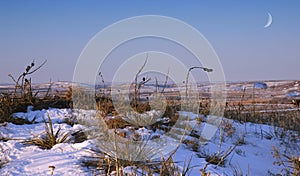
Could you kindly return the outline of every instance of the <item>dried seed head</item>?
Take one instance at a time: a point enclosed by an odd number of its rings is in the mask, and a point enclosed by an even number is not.
[[[55,169],[55,166],[49,166],[50,169]]]
[[[56,166],[48,166],[50,170],[50,174],[53,175],[53,174],[55,167]]]
[[[29,66],[27,66],[26,71],[26,72],[30,72],[29,71],[31,67]]]

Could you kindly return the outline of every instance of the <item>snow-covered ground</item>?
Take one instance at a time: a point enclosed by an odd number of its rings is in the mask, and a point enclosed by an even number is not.
[[[272,164],[277,160],[273,157],[272,150],[273,145],[281,152],[296,157],[300,157],[300,139],[298,133],[291,131],[284,131],[280,128],[276,128],[272,126],[249,123],[243,124],[225,119],[226,123],[231,124],[230,128],[224,130],[221,146],[220,141],[219,129],[212,139],[205,144],[198,145],[198,138],[201,130],[206,124],[204,116],[202,125],[196,126],[198,114],[193,114],[187,123],[193,126],[194,134],[186,136],[184,141],[177,150],[173,158],[179,168],[183,168],[185,163],[192,157],[190,165],[192,169],[190,175],[200,175],[200,170],[207,166],[205,172],[214,175],[233,175],[239,173],[254,175],[269,175],[270,173],[279,174],[284,168],[283,164],[280,166]],[[32,111],[29,107],[27,113],[17,113],[13,116],[20,118],[25,118],[29,120],[35,120],[36,124],[16,125],[10,123],[0,124],[0,145],[1,159],[7,161],[0,170],[0,175],[50,175],[50,170],[49,166],[55,166],[54,175],[93,175],[96,168],[88,168],[83,166],[82,162],[84,158],[93,155],[92,149],[97,148],[93,140],[89,139],[79,143],[63,143],[55,145],[52,149],[47,150],[41,149],[37,146],[23,144],[22,141],[27,140],[35,136],[41,136],[45,131],[45,125],[42,118],[47,119],[48,114],[51,117],[55,131],[61,126],[62,133],[67,132],[74,133],[86,128],[84,125],[78,124],[71,126],[64,122],[68,119],[73,118],[80,115],[81,110],[76,111],[68,109],[53,109],[37,111]],[[224,153],[235,147],[226,159],[224,166],[218,166],[206,163],[205,156],[211,155],[219,151]],[[158,135],[164,135],[162,131],[148,128],[133,129],[133,131],[141,136]],[[127,127],[122,130],[131,136],[130,132],[133,128]],[[95,111],[84,111],[85,116],[94,115]],[[126,167],[123,172],[130,172],[130,167]],[[279,133],[286,134],[283,138],[279,138]],[[239,144],[235,145],[237,141],[243,141]],[[169,119],[161,119],[166,121]]]

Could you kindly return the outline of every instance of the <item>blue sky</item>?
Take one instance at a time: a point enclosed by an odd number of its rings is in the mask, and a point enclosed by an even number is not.
[[[143,1],[73,1],[69,0],[55,1],[16,1],[0,0],[0,6],[0,83],[13,83],[7,75],[11,73],[15,76],[23,71],[27,65],[35,58],[36,63],[40,63],[47,59],[47,64],[36,74],[32,76],[34,82],[62,81],[71,81],[76,62],[81,52],[90,39],[105,27],[125,18],[142,15],[162,15],[177,18],[191,25],[201,32],[212,45],[219,57],[224,69],[226,81],[257,80],[300,79],[299,69],[300,65],[300,1],[224,1]],[[268,11],[273,17],[273,24],[267,28],[262,27],[267,23]],[[115,63],[107,61],[108,66]],[[106,77],[111,77],[110,73],[106,73]]]

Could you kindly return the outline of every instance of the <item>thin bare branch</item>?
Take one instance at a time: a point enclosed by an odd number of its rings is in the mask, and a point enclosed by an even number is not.
[[[140,73],[141,73],[145,66],[147,62],[148,58],[148,53],[147,53],[145,62],[144,63],[137,73],[135,77],[135,84],[134,82],[135,86],[134,99],[135,106],[137,106],[137,97],[138,87],[137,80]]]

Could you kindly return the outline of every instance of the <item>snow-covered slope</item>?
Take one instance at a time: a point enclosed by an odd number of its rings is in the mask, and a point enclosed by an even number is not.
[[[205,168],[205,172],[214,175],[233,175],[239,173],[254,175],[268,175],[271,173],[280,173],[285,167],[272,164],[277,160],[273,157],[272,150],[273,146],[283,153],[298,157],[300,156],[300,141],[299,136],[296,132],[290,131],[285,131],[280,128],[276,128],[272,126],[255,124],[251,123],[242,124],[228,120],[225,121],[232,126],[224,131],[221,146],[219,131],[214,136],[207,144],[199,145],[197,136],[205,124],[205,118],[200,126],[194,125],[194,135],[188,135],[175,154],[173,160],[177,163],[178,167],[183,168],[185,163],[192,157],[191,166],[192,170],[190,175],[200,175],[200,170]],[[43,135],[45,128],[42,117],[46,118],[49,114],[53,122],[55,131],[61,126],[62,133],[67,132],[73,133],[85,128],[85,126],[78,124],[71,126],[65,123],[66,119],[74,118],[71,113],[79,114],[83,111],[72,111],[69,109],[53,109],[37,111],[29,111],[26,113],[17,113],[13,116],[20,118],[34,119],[38,123],[26,125],[15,125],[10,123],[0,124],[0,143],[1,159],[5,159],[9,161],[0,170],[1,175],[50,175],[50,171],[49,166],[55,166],[54,175],[93,175],[95,169],[87,168],[82,165],[82,160],[86,157],[92,155],[91,149],[96,148],[92,139],[77,143],[64,143],[55,145],[51,150],[44,150],[32,145],[25,145],[21,142],[34,136],[38,136]],[[233,149],[226,159],[224,166],[217,166],[212,164],[208,164],[204,157],[220,152],[226,153],[231,147]],[[163,135],[163,132],[153,129],[141,128],[134,131],[142,136],[149,135]],[[133,130],[129,127],[123,129],[119,129],[129,133]],[[91,111],[84,111],[85,115],[88,116],[96,112]],[[196,124],[195,118],[191,118],[189,124]],[[129,172],[130,168],[125,168],[125,172]],[[241,144],[234,146],[238,140]],[[192,117],[199,117],[195,113]],[[281,138],[279,134],[286,134]]]

